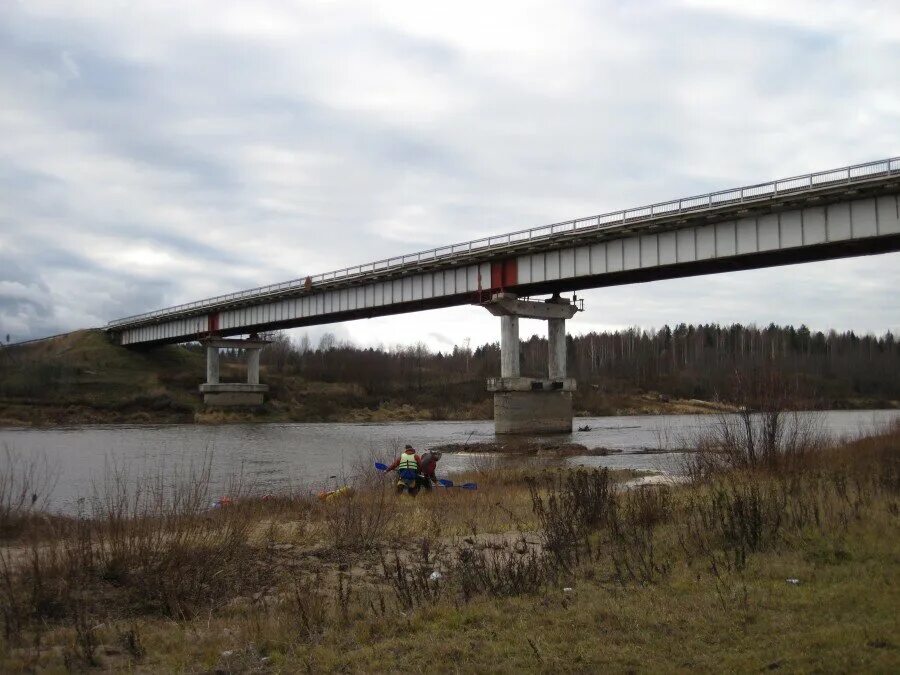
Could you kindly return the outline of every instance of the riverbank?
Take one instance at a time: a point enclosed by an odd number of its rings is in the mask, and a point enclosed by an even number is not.
[[[136,397],[109,405],[96,402],[86,403],[74,401],[53,403],[32,399],[17,400],[0,399],[0,427],[36,427],[111,424],[233,424],[295,422],[380,423],[386,422],[491,420],[493,411],[492,401],[485,392],[486,400],[450,410],[436,410],[405,404],[386,403],[373,408],[353,408],[321,414],[309,414],[301,407],[270,400],[261,408],[232,410],[202,406],[201,401],[178,401],[167,395],[152,397]],[[694,400],[684,401],[654,402],[652,395],[610,397],[603,406],[578,410],[578,416],[623,415],[711,414],[737,410],[734,406]]]
[[[111,424],[203,424],[207,425],[306,422],[367,423],[428,421],[463,421],[490,420],[493,416],[493,400],[487,392],[481,393],[479,400],[431,407],[398,401],[371,402],[367,408],[358,393],[320,383],[293,380],[289,398],[269,398],[264,405],[251,409],[232,409],[203,406],[198,394],[187,391],[150,390],[147,394],[120,396],[96,395],[86,400],[73,392],[49,400],[31,397],[0,397],[0,427],[42,427]],[[735,411],[738,407],[728,404],[696,400],[672,400],[655,393],[628,395],[624,394],[593,397],[592,402],[576,401],[576,415],[580,417],[697,414],[712,414]],[[283,396],[284,383],[277,383],[276,396]]]
[[[587,457],[604,456],[623,453],[622,449],[596,446],[590,447],[579,443],[563,442],[551,438],[540,439],[515,439],[503,441],[452,443],[431,446],[430,450],[445,453],[466,453],[478,455],[501,454],[507,456],[513,456],[545,458]],[[667,453],[679,450],[667,449]]]
[[[412,499],[394,495],[391,482],[362,469],[348,494],[326,501],[303,495],[252,496],[235,489],[232,504],[210,510],[204,473],[145,481],[144,498],[130,502],[113,499],[131,475],[100,482],[83,519],[50,518],[31,513],[27,498],[17,512],[3,511],[0,595],[5,631],[0,667],[3,671],[97,667],[148,672],[420,671],[424,662],[408,646],[427,645],[427,667],[440,671],[685,670],[896,670],[900,663],[895,614],[900,594],[895,582],[900,551],[900,427],[875,436],[802,454],[791,452],[736,471],[707,466],[686,484],[621,489],[635,473],[560,469],[476,469],[452,479],[479,484],[477,490],[444,489]]]
[[[77,402],[49,403],[33,399],[0,399],[0,427],[39,427],[108,424],[232,424],[296,422],[377,423],[390,422],[491,420],[494,406],[485,392],[486,400],[450,410],[435,410],[402,403],[385,403],[373,408],[353,408],[321,414],[310,414],[300,405],[293,405],[271,400],[259,408],[250,410],[232,410],[202,406],[201,401],[178,401],[165,395],[153,398],[137,397],[111,405]],[[610,397],[604,405],[577,411],[579,416],[624,415],[707,414],[735,411],[734,406],[692,400],[655,403],[650,395],[629,397],[625,396]]]
[[[110,344],[101,331],[80,331],[32,345],[0,349],[0,427],[43,427],[94,424],[213,424],[291,422],[384,422],[492,419],[494,402],[485,389],[485,377],[495,371],[437,373],[420,368],[395,379],[367,375],[348,360],[355,354],[322,354],[314,369],[290,368],[273,361],[262,365],[262,380],[271,387],[266,404],[252,410],[230,410],[205,407],[197,388],[205,378],[205,356],[200,350],[183,346],[168,346],[146,351],[127,350]],[[708,414],[735,411],[738,406],[723,400],[710,401],[668,391],[640,390],[625,379],[598,382],[581,381],[573,399],[576,416]],[[797,396],[791,403],[796,409],[834,409],[857,410],[900,408],[900,400],[859,396],[844,396],[821,399]],[[222,365],[223,381],[243,381],[247,375],[240,359],[224,359]]]

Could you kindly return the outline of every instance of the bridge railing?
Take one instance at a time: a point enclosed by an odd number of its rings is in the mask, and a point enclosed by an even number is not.
[[[770,182],[730,189],[572,220],[564,221],[439,247],[279,283],[218,296],[110,321],[108,327],[113,328],[133,323],[227,304],[245,299],[278,295],[286,291],[304,289],[310,281],[312,285],[325,282],[351,279],[385,271],[390,271],[494,248],[500,248],[529,241],[542,241],[555,236],[616,227],[633,221],[712,209],[733,204],[758,201],[792,193],[826,187],[836,184],[858,182],[882,175],[900,173],[900,156],[866,163],[775,180]]]

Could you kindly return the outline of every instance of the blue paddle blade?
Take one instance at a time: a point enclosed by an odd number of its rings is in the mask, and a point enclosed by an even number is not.
[[[456,488],[470,490],[477,490],[477,483],[467,483],[459,485],[454,484],[452,480],[446,479],[438,479],[438,484],[446,488]]]
[[[388,468],[386,464],[379,462],[375,462],[374,465],[375,469],[382,472],[387,471]]]

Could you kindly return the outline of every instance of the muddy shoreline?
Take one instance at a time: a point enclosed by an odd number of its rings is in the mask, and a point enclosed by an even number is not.
[[[508,441],[464,443],[451,443],[434,446],[428,449],[448,453],[495,454],[519,455],[541,457],[605,456],[624,453],[622,449],[599,446],[590,447],[582,444],[549,440],[525,440],[515,439]],[[650,447],[635,451],[631,451],[627,454],[662,454],[674,452],[690,452],[691,448],[668,448],[662,449]]]

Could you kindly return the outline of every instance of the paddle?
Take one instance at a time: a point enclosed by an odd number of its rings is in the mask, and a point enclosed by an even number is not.
[[[457,488],[469,490],[477,490],[477,483],[467,483],[459,485],[455,485],[452,480],[446,479],[439,479],[438,482],[442,487],[449,488]]]
[[[387,471],[388,467],[386,464],[379,462],[375,462],[374,465],[375,469],[381,472],[383,472]]]

